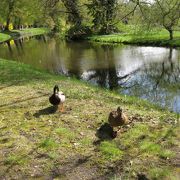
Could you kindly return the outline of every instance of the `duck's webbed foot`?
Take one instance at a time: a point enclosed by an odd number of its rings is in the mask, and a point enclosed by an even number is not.
[[[64,108],[64,104],[62,102],[59,106],[59,110],[60,112],[64,112],[65,111]]]

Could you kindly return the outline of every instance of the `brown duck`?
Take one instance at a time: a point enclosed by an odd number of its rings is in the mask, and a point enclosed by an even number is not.
[[[121,108],[119,107],[118,106],[117,111],[111,111],[109,115],[108,121],[111,127],[117,127],[122,126],[128,123],[129,121],[127,116],[123,113]]]

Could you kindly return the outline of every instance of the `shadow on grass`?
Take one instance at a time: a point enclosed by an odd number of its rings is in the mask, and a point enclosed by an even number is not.
[[[64,165],[58,163],[54,164],[54,166],[51,173],[51,177],[53,178],[57,178],[66,177],[67,174],[72,172],[79,167],[83,168],[83,165],[87,163],[88,162],[92,155],[86,156],[79,155],[75,155],[75,156],[68,158],[70,159],[66,162],[62,164]]]
[[[33,115],[34,117],[38,118],[42,115],[46,115],[53,114],[57,111],[58,107],[59,106],[49,106],[51,107],[47,107],[45,108],[40,110]]]
[[[116,136],[115,137],[116,132],[114,132],[112,127],[107,123],[102,124],[101,126],[97,131],[95,135],[99,138],[98,140],[93,142],[94,145],[99,145],[102,141],[107,140],[111,140],[115,138]]]
[[[24,102],[35,99],[43,97],[48,95],[50,94],[43,94],[39,96],[37,96],[29,97],[25,99],[18,100],[14,102],[7,103],[0,105],[0,109],[1,108],[13,105]]]

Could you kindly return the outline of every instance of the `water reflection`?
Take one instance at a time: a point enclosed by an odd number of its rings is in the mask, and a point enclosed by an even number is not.
[[[136,82],[136,86],[133,87],[129,89],[123,90],[124,93],[133,95],[138,96],[142,98],[150,100],[151,102],[155,102],[159,104],[164,107],[170,107],[176,112],[180,112],[180,108],[178,100],[180,97],[180,64],[179,64],[177,51],[171,48],[165,50],[169,52],[168,53],[166,57],[163,53],[162,60],[156,61],[151,61],[148,63],[144,63],[142,69],[127,83],[132,84]],[[172,52],[175,51],[175,53]]]
[[[25,37],[20,39],[16,39],[12,42],[7,42],[1,45],[0,46],[0,57],[8,59],[12,59],[29,64],[39,68],[45,69],[58,74],[64,74],[68,76],[74,76],[79,79],[83,79],[99,86],[113,89],[117,89],[123,93],[147,99],[152,102],[160,104],[164,107],[168,107],[174,111],[180,112],[180,55],[180,50],[169,48],[151,47],[121,46],[116,46],[93,44],[85,42],[72,43],[67,43],[61,40],[57,40],[46,36],[35,36],[33,37]]]
[[[92,47],[94,51],[95,55],[95,58],[97,62],[101,59],[107,64],[104,67],[96,69],[97,70],[88,70],[91,72],[88,78],[88,73],[86,73],[86,80],[90,81],[94,80],[95,83],[95,80],[97,84],[102,87],[109,87],[110,89],[114,89],[118,87],[118,74],[116,69],[116,65],[114,59],[115,59],[113,51],[114,48],[111,46],[104,45],[98,48]],[[83,78],[83,75],[82,76]]]

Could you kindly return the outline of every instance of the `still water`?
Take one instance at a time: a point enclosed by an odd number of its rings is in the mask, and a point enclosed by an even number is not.
[[[162,106],[180,114],[180,49],[165,48],[159,47],[126,46],[118,45],[104,45],[85,42],[67,42],[46,36],[35,36],[33,37],[28,37],[10,41],[2,44],[0,44],[0,57],[2,58],[11,59],[28,64],[30,64],[37,68],[45,69],[57,74],[63,74],[69,76],[74,76],[79,79],[82,79],[96,85],[111,89],[115,89],[124,94],[136,96]]]

